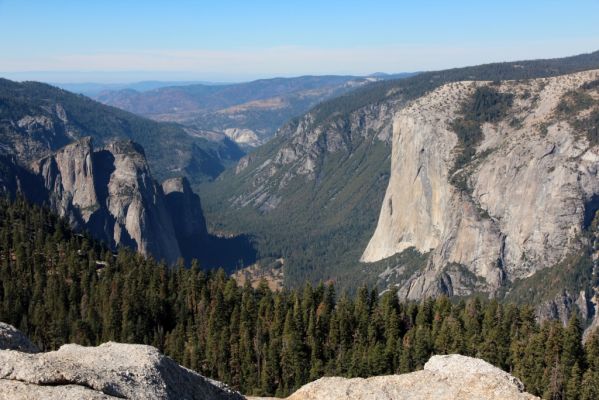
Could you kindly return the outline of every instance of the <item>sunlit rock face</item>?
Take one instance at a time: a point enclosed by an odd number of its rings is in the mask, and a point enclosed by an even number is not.
[[[400,296],[413,299],[441,293],[466,295],[478,290],[493,293],[505,282],[530,276],[543,268],[554,266],[581,245],[580,234],[588,218],[588,211],[597,200],[599,192],[599,148],[591,144],[585,134],[575,129],[571,121],[576,118],[584,118],[590,111],[583,109],[565,119],[556,109],[566,94],[599,77],[597,70],[556,77],[526,81],[508,81],[492,85],[498,92],[512,94],[514,100],[508,115],[499,121],[482,124],[483,138],[476,148],[476,155],[463,167],[467,187],[458,187],[452,179],[456,157],[461,149],[458,138],[450,126],[460,116],[461,105],[471,97],[478,87],[490,85],[490,82],[461,82],[444,85],[399,111],[393,118],[392,161],[390,180],[382,206],[377,227],[362,257],[363,262],[378,261],[412,247],[423,253],[431,252],[426,269],[417,272],[399,287]],[[598,92],[593,90],[588,92],[596,104],[599,98]]]

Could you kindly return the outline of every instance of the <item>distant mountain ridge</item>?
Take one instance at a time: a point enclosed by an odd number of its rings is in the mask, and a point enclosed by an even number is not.
[[[195,129],[209,133],[228,136],[237,141],[238,136],[228,132],[245,131],[247,137],[237,142],[247,146],[254,147],[267,141],[279,127],[292,118],[300,115],[323,100],[345,93],[359,87],[388,77],[371,77],[337,76],[305,76],[293,78],[273,78],[233,84],[211,85],[200,84],[163,87],[143,92],[131,89],[105,91],[94,96],[100,102],[160,121],[175,121]],[[253,136],[250,141],[247,135]],[[403,76],[408,74],[395,75]]]
[[[195,84],[214,85],[222,84],[221,83],[201,81],[138,81],[140,82],[124,83],[97,83],[93,82],[71,83],[60,83],[48,82],[52,85],[74,93],[82,94],[89,97],[93,97],[103,92],[121,90],[133,90],[141,92],[171,86],[183,86]]]

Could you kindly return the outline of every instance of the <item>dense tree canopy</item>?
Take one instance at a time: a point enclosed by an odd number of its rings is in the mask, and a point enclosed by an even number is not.
[[[382,294],[362,286],[353,298],[336,293],[333,285],[306,286],[301,290],[273,292],[264,284],[258,288],[240,287],[221,270],[205,272],[196,264],[188,270],[180,266],[173,269],[124,249],[115,254],[84,235],[74,234],[63,221],[42,208],[32,206],[21,200],[0,199],[0,319],[20,328],[45,350],[53,349],[67,342],[94,345],[110,340],[154,345],[182,364],[210,377],[224,381],[246,394],[286,395],[305,383],[324,375],[361,376],[409,372],[421,368],[432,354],[459,353],[482,358],[512,373],[524,382],[528,391],[548,399],[597,399],[599,393],[599,334],[591,335],[585,346],[581,344],[581,321],[574,315],[566,327],[557,322],[537,323],[532,308],[473,298],[453,302],[444,297],[402,305],[393,291]]]

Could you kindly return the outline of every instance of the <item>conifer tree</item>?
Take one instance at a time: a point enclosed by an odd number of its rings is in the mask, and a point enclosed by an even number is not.
[[[285,319],[282,338],[281,357],[281,364],[283,389],[287,392],[291,392],[300,387],[305,381],[304,375],[306,371],[304,365],[305,357],[302,348],[301,338],[298,331],[292,309],[289,309]]]
[[[592,369],[587,369],[583,375],[582,382],[580,388],[580,400],[594,400],[599,398],[599,374]]]
[[[565,389],[564,394],[565,394],[564,398],[570,400],[577,400],[580,395],[580,390],[582,381],[581,372],[578,362],[575,362],[573,366],[571,367]]]

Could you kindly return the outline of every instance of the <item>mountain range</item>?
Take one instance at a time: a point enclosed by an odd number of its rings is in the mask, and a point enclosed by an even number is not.
[[[273,78],[233,84],[198,84],[161,87],[151,90],[139,90],[134,87],[117,90],[108,90],[94,94],[93,98],[105,104],[117,107],[155,120],[177,122],[202,132],[208,137],[228,137],[247,148],[255,147],[269,140],[277,129],[291,118],[299,116],[320,102],[347,92],[371,82],[412,75],[407,73],[394,75],[361,77],[351,76],[305,76],[293,78]]]
[[[133,90],[141,92],[151,90],[158,89],[163,87],[180,86],[184,86],[197,84],[210,85],[217,85],[222,83],[199,81],[159,81],[150,80],[148,81],[144,81],[129,83],[98,83],[92,82],[70,83],[58,83],[48,82],[52,85],[71,92],[84,95],[92,98],[103,92],[126,90]]]
[[[159,122],[46,84],[0,80],[0,191],[1,263],[0,318],[28,332],[40,348],[51,349],[70,341],[91,346],[114,340],[150,344],[157,348],[109,343],[93,349],[67,344],[58,351],[33,356],[7,350],[2,390],[28,397],[85,393],[97,395],[135,396],[146,373],[168,383],[144,386],[148,397],[180,396],[199,388],[226,396],[240,397],[220,384],[191,373],[161,355],[158,348],[182,364],[252,394],[305,398],[404,395],[407,384],[416,395],[430,395],[431,385],[422,385],[422,376],[436,382],[434,391],[463,398],[465,381],[472,396],[534,398],[522,390],[548,398],[595,398],[598,378],[599,276],[599,52],[559,59],[492,64],[388,78],[312,77],[224,86],[194,85],[143,91],[157,97],[149,103],[134,97],[131,104],[160,108],[170,92],[177,101],[187,92],[191,114],[210,104],[200,119],[234,109],[231,115],[252,115],[270,126],[252,143],[242,139],[256,133],[248,125],[208,130],[189,120]],[[56,362],[64,369],[57,374],[29,368],[28,359]],[[475,355],[515,375],[517,379],[479,360],[458,356],[428,358],[433,353]],[[195,382],[182,389],[170,384],[173,373]],[[29,344],[14,328],[0,323],[2,330],[21,337],[16,347]],[[101,352],[113,367],[93,369]],[[399,372],[412,373],[395,377],[353,378]],[[131,365],[131,354],[143,373],[130,375]],[[127,369],[116,378],[105,371]],[[300,106],[289,98],[306,99]]]

